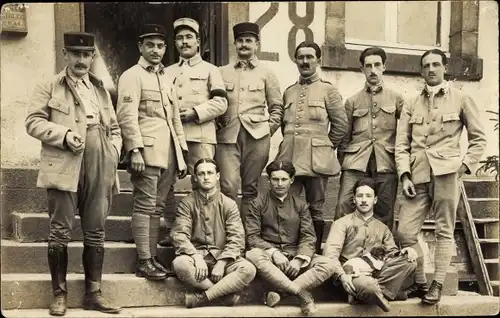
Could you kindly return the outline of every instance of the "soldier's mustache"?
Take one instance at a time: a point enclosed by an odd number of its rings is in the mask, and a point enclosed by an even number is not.
[[[74,66],[77,68],[84,68],[88,67],[84,64],[79,63]]]

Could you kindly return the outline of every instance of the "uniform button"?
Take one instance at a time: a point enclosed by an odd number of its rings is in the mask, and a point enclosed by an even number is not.
[[[302,104],[304,102],[301,101],[300,100],[298,104]]]
[[[240,101],[239,100],[239,104],[242,104],[244,102]]]
[[[299,116],[297,117],[295,118],[298,119],[301,117]]]
[[[240,91],[244,91],[244,88],[240,88]]]
[[[424,147],[427,149],[430,149],[430,147],[428,146]]]
[[[430,124],[430,120],[429,120],[425,123]]]
[[[306,95],[302,94],[301,93],[300,97],[304,97]]]
[[[78,101],[77,101],[75,101],[75,105],[77,105],[78,107],[79,103]]]
[[[297,132],[295,132],[295,135],[299,135],[299,133]]]
[[[209,217],[205,217],[205,220],[208,221],[211,219]]]
[[[179,96],[178,99],[181,100],[182,100],[182,96]]]
[[[424,134],[424,137],[428,137],[428,134]]]
[[[434,118],[431,120],[434,122],[437,120]]]
[[[375,142],[376,140],[376,138],[374,138],[371,140]]]
[[[294,127],[298,128],[299,126],[299,124],[295,124],[297,125]]]
[[[183,86],[183,84],[179,84],[179,87],[182,88]]]
[[[376,101],[375,103],[374,101],[373,106],[376,107],[377,105]]]
[[[371,127],[374,129],[377,127],[374,125]]]
[[[376,118],[376,115],[375,114],[371,117]]]
[[[76,117],[75,122],[79,122],[79,119],[77,118]]]
[[[49,166],[52,166],[52,163],[48,163]]]

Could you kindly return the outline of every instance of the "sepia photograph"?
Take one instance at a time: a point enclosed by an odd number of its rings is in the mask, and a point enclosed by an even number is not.
[[[1,313],[3,317],[263,317],[494,316],[500,312],[499,147],[499,6],[494,0],[171,2],[40,2],[3,4],[0,13],[0,226]]]

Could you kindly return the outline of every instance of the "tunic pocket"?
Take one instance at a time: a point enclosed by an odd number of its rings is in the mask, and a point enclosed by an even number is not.
[[[353,112],[353,134],[357,134],[361,133],[365,131],[369,128],[370,124],[370,120],[368,115],[369,109],[365,108],[366,109],[355,109]]]
[[[148,90],[143,90],[141,93],[141,102],[145,104],[146,108],[146,112],[147,116],[152,117],[156,116],[155,115],[155,110],[161,108],[159,107],[163,107],[161,102],[162,98],[160,91]]]
[[[325,106],[325,102],[322,100],[312,100],[308,102],[309,110],[309,118],[312,120],[321,121],[326,120],[327,116],[326,108]]]
[[[315,173],[325,175],[333,175],[339,172],[340,166],[336,158],[334,149],[333,145],[329,139],[321,138],[311,138],[311,144],[312,148],[311,151],[312,159],[311,157],[312,165],[312,169]]]
[[[447,114],[443,114],[442,117],[442,129],[446,135],[450,136],[459,129],[460,129],[461,125],[460,117],[458,113],[449,113]]]

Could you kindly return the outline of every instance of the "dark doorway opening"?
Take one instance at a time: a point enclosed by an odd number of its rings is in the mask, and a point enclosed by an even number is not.
[[[174,44],[173,23],[177,18],[188,17],[197,20],[200,25],[200,36],[201,40],[200,51],[203,59],[216,65],[220,66],[228,63],[227,38],[228,19],[227,14],[227,4],[207,2],[197,3],[172,2],[168,3],[159,2],[103,3],[84,3],[84,27],[86,32],[95,33],[98,47],[108,71],[116,86],[119,77],[125,70],[137,63],[140,55],[137,45],[137,39],[138,31],[143,24],[151,23],[163,25],[167,31],[167,49],[162,63],[167,66],[178,61],[179,56]]]

